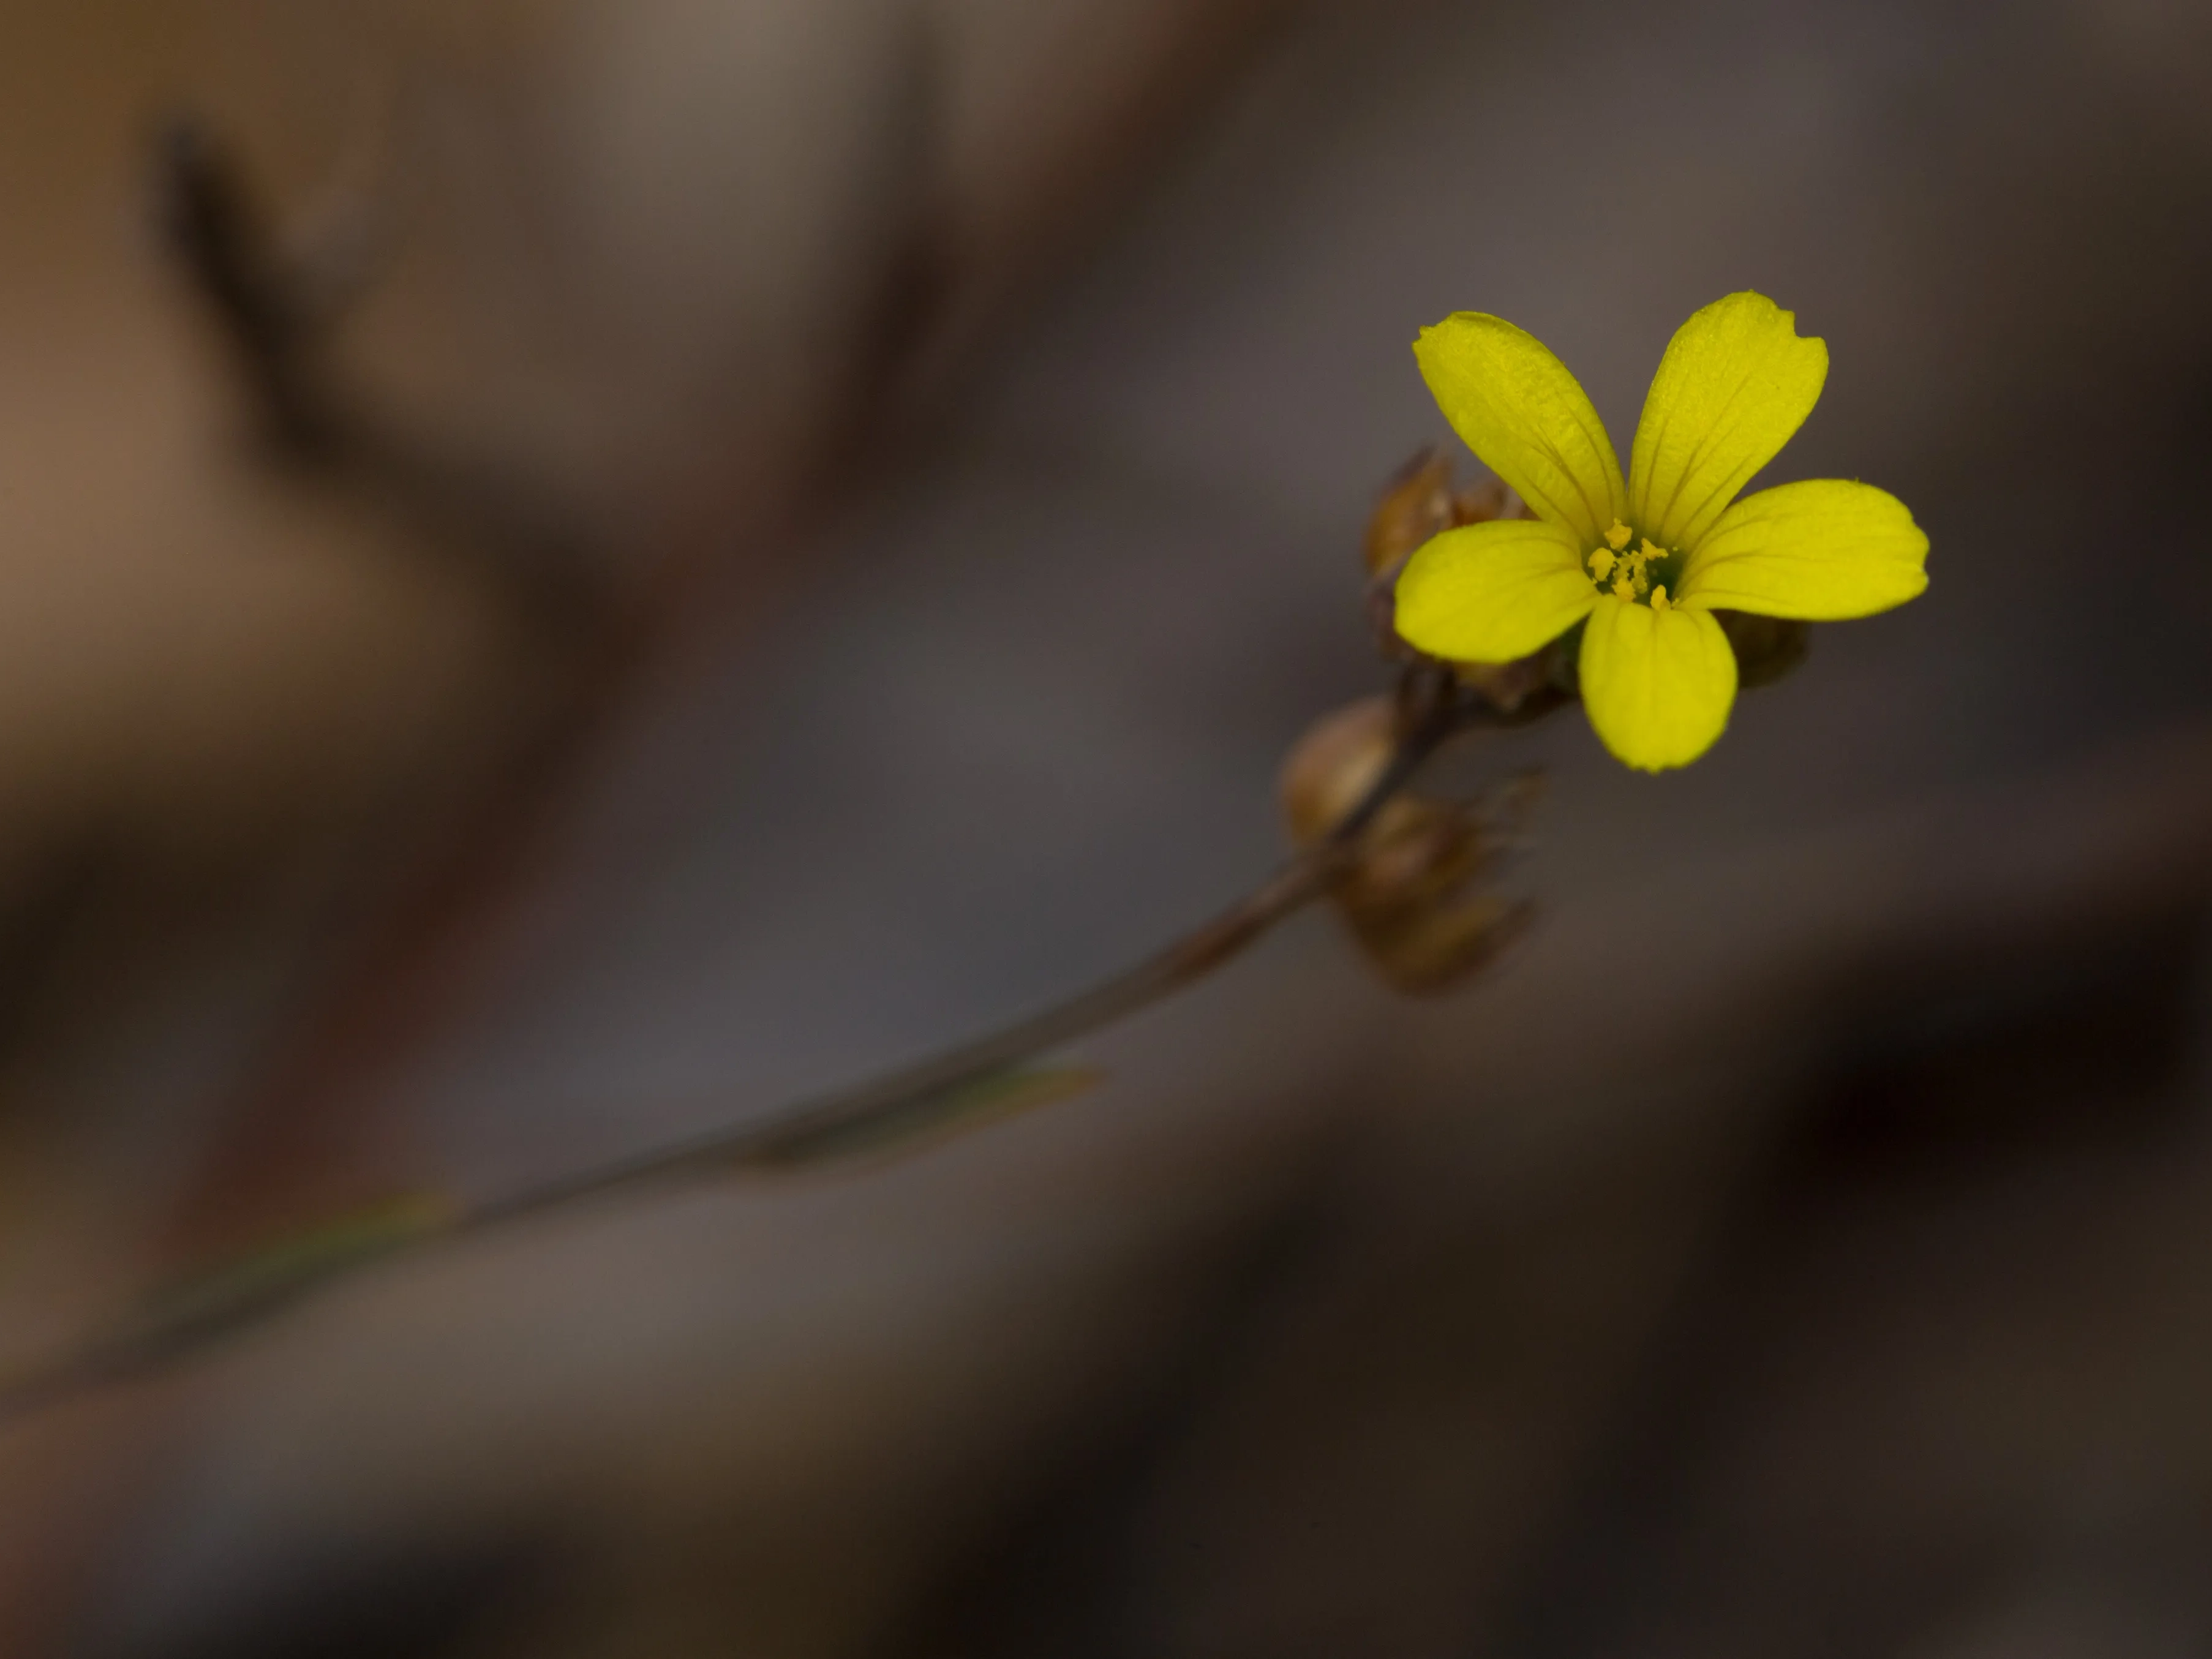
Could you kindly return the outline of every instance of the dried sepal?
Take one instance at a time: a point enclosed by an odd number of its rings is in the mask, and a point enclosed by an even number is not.
[[[1806,622],[1719,609],[1713,613],[1736,659],[1740,686],[1749,689],[1772,684],[1795,671],[1805,659],[1808,651],[1810,624]]]

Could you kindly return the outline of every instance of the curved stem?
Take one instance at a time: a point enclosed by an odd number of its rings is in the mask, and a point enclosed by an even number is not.
[[[650,1183],[733,1170],[783,1170],[830,1160],[918,1116],[927,1127],[954,1128],[981,1121],[992,1099],[970,1092],[1023,1062],[1126,1018],[1209,976],[1284,920],[1328,890],[1345,872],[1367,827],[1451,735],[1471,726],[1520,725],[1549,708],[1531,704],[1509,713],[1462,698],[1448,681],[1412,670],[1401,691],[1401,732],[1391,760],[1356,805],[1317,842],[1212,919],[1144,961],[992,1032],[852,1087],[793,1104],[756,1121],[647,1152],[471,1208],[415,1206],[347,1221],[172,1286],[117,1319],[60,1359],[21,1369],[0,1384],[0,1423],[93,1388],[169,1365],[362,1268],[592,1199]]]
[[[459,1224],[471,1228],[496,1224],[641,1182],[701,1168],[789,1167],[834,1152],[847,1137],[906,1107],[923,1104],[1132,1016],[1208,976],[1332,885],[1375,814],[1401,789],[1448,737],[1468,720],[1466,710],[1446,703],[1406,735],[1377,780],[1325,838],[1218,915],[1148,958],[1000,1029],[858,1085],[794,1104],[764,1119],[587,1172],[478,1208]]]

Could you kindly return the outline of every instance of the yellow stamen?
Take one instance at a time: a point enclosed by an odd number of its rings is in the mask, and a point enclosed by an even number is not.
[[[1600,585],[1606,582],[1615,563],[1614,553],[1600,548],[1589,556],[1588,563],[1595,579]]]
[[[1624,549],[1635,534],[1628,526],[1616,520],[1607,533],[1606,540],[1616,553]]]
[[[1670,608],[1670,602],[1668,597],[1666,586],[1663,583],[1654,587],[1650,599],[1650,606],[1656,611],[1665,611]]]
[[[1663,559],[1666,556],[1665,550],[1653,543],[1649,538],[1645,538],[1638,549],[1637,556],[1647,562]]]
[[[1615,598],[1624,602],[1632,602],[1638,595],[1633,580],[1627,574],[1624,574],[1613,580],[1611,591]]]

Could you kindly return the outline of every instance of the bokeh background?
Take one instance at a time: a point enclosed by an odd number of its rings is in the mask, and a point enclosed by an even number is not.
[[[1322,914],[1169,1007],[1080,1047],[1104,1087],[917,1156],[787,1181],[706,1183],[590,1208],[363,1276],[170,1374],[58,1403],[0,1430],[0,1651],[116,1659],[314,1656],[1215,1656],[2160,1658],[2212,1651],[2212,12],[2190,0],[11,0],[0,40],[0,1359],[29,1360],[169,1273],[398,1190],[491,1199],[865,1075],[1068,992],[1203,917],[1281,856],[1273,775],[1310,721],[1382,684],[1359,603],[1358,536],[1376,489],[1441,428],[1406,349],[1417,326],[1460,307],[1507,314],[1554,346],[1623,434],[1671,329],[1722,292],[1770,292],[1832,348],[1825,401],[1771,477],[1864,476],[1907,500],[1934,540],[1929,595],[1889,617],[1819,632],[1802,672],[1747,698],[1708,760],[1656,781],[1615,768],[1570,714],[1472,758],[1552,775],[1522,880],[1542,923],[1487,979],[1434,1000],[1394,999]],[[156,159],[184,117],[252,187],[276,257],[329,306],[314,368],[373,444],[337,461],[278,447],[168,244]]]

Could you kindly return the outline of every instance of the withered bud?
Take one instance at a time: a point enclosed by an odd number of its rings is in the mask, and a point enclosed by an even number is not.
[[[1443,530],[1506,516],[1510,498],[1504,484],[1494,478],[1462,490],[1455,490],[1453,461],[1443,449],[1432,446],[1417,453],[1400,470],[1378,499],[1363,539],[1363,562],[1370,578],[1392,574],[1419,547]]]
[[[1499,479],[1493,477],[1456,493],[1454,498],[1454,524],[1457,526],[1488,521],[1502,518],[1530,516],[1523,504]]]
[[[1480,891],[1455,902],[1407,914],[1395,921],[1352,924],[1371,963],[1394,989],[1408,995],[1435,994],[1454,988],[1492,963],[1524,934],[1534,918],[1533,906]]]
[[[1463,490],[1453,488],[1453,463],[1445,451],[1433,446],[1419,453],[1401,468],[1377,501],[1363,539],[1363,558],[1369,578],[1367,600],[1370,624],[1384,659],[1403,664],[1424,659],[1396,633],[1395,584],[1404,562],[1425,542],[1447,529],[1509,517],[1533,517],[1521,500],[1494,477]],[[1511,713],[1550,677],[1549,666],[1533,659],[1520,665],[1461,666],[1462,679],[1504,712]]]
[[[1722,610],[1713,612],[1737,659],[1740,686],[1747,689],[1771,684],[1787,676],[1804,661],[1809,647],[1809,623]]]
[[[1423,544],[1453,523],[1452,462],[1440,448],[1431,447],[1416,454],[1394,477],[1377,501],[1368,524],[1363,543],[1363,561],[1370,577],[1377,577],[1393,570]]]
[[[1416,993],[1443,989],[1492,960],[1527,921],[1526,909],[1474,886],[1509,845],[1539,786],[1529,775],[1515,781],[1480,803],[1454,803],[1402,793],[1390,799],[1361,833],[1331,899],[1377,969],[1396,989]],[[1282,797],[1292,836],[1304,848],[1318,844],[1371,791],[1394,752],[1395,714],[1389,700],[1376,697],[1322,720],[1300,743],[1283,770]]]
[[[1279,793],[1293,840],[1302,848],[1314,846],[1364,797],[1381,776],[1395,751],[1396,716],[1392,699],[1376,696],[1325,716],[1307,732],[1289,756],[1280,776]]]

